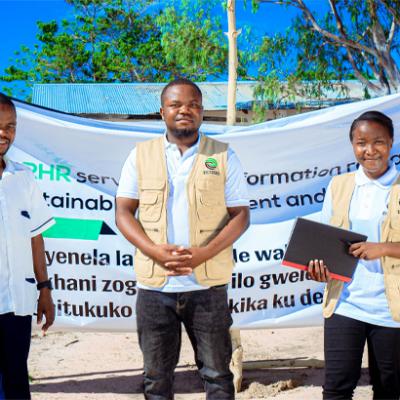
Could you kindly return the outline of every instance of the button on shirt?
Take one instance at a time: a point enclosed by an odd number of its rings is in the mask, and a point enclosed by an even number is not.
[[[31,242],[31,238],[43,232],[55,223],[53,218],[31,171],[27,167],[9,160],[5,159],[6,166],[0,180],[0,314],[12,312],[18,315],[32,315],[36,307],[37,293],[33,266]]]
[[[200,139],[200,134],[198,141],[182,154],[176,144],[169,143],[165,135],[165,149],[168,175],[169,195],[167,203],[167,235],[168,243],[190,247],[189,232],[188,207],[186,184],[198,151]],[[225,185],[225,202],[227,207],[248,206],[249,204],[247,188],[242,167],[236,154],[228,147],[227,168],[227,177]],[[136,149],[132,150],[122,169],[117,196],[135,199],[139,199],[136,169]],[[198,290],[207,288],[198,284],[193,273],[189,276],[168,277],[166,285],[161,288],[150,288],[140,285],[138,287],[166,292],[180,292]]]
[[[371,324],[389,327],[400,327],[400,323],[393,321],[389,308],[385,292],[383,271],[380,259],[372,260],[366,260],[360,259],[355,270],[352,281],[345,284],[335,313]],[[387,172],[378,179],[372,180],[367,177],[361,167],[355,172],[355,187],[350,204],[349,217],[351,230],[368,236],[367,242],[380,242],[381,232],[381,225],[387,214],[390,190],[399,175],[394,165],[391,165]],[[332,213],[331,186],[329,184],[326,195],[321,216],[321,222],[329,223]]]

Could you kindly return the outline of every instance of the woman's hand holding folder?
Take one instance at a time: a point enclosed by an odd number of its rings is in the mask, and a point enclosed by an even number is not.
[[[324,263],[324,262],[325,261],[316,259],[314,260],[310,260],[308,266],[308,271],[312,279],[319,282],[327,282],[330,280],[330,276],[328,268]]]
[[[349,249],[349,254],[352,254],[354,257],[369,260],[379,258],[382,256],[382,243],[360,242],[355,243],[347,242]],[[319,282],[327,282],[331,279],[330,277],[329,270],[322,259],[316,259],[314,260],[310,260],[308,266],[308,271],[312,279]]]
[[[385,249],[388,247],[386,243],[361,242],[360,242],[358,243],[353,243],[349,249],[349,253],[355,257],[367,260],[372,260],[380,258],[387,255]]]
[[[349,241],[349,253],[355,257],[367,260],[374,260],[386,255],[391,255],[394,253],[393,249],[399,249],[399,243],[382,243],[364,242],[350,243]],[[308,266],[308,271],[312,279],[319,282],[327,282],[331,279],[330,276],[328,267],[325,264],[323,260],[319,259],[310,260]]]

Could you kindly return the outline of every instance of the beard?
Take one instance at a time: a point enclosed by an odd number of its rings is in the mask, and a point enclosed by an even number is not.
[[[0,149],[0,156],[1,158],[4,157],[9,150],[11,146],[11,143],[9,143],[6,147],[5,149],[1,149],[1,146]]]
[[[178,138],[188,138],[194,135],[198,132],[198,128],[185,128],[181,129],[175,129],[169,132],[175,137]]]

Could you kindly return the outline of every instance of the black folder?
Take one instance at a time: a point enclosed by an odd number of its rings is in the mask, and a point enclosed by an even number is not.
[[[298,268],[304,270],[308,270],[308,264],[310,260],[322,259],[328,268],[332,278],[348,282],[350,282],[359,259],[351,255],[348,251],[351,244],[368,240],[367,236],[329,225],[320,223],[302,218],[298,218],[295,223],[282,263],[283,265]]]

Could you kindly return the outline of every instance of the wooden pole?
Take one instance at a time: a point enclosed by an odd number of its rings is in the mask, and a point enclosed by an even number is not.
[[[236,100],[237,78],[237,69],[238,65],[237,50],[237,37],[240,32],[236,31],[235,10],[235,0],[227,0],[228,34],[227,32],[229,48],[228,79],[228,88],[227,111],[227,125],[234,125],[236,122]]]
[[[231,339],[232,345],[232,356],[230,364],[230,369],[233,375],[233,382],[236,394],[241,391],[241,387],[243,372],[243,348],[241,342],[240,330],[235,328],[230,330]]]
[[[236,31],[235,10],[235,0],[227,0],[228,36],[229,51],[228,74],[228,87],[227,110],[227,125],[234,125],[236,122],[236,100],[237,78],[237,68],[238,64],[237,53],[237,37],[240,32]],[[241,344],[240,331],[239,329],[231,329],[232,355],[230,367],[234,377],[233,381],[236,392],[241,392],[242,372],[243,349]]]

